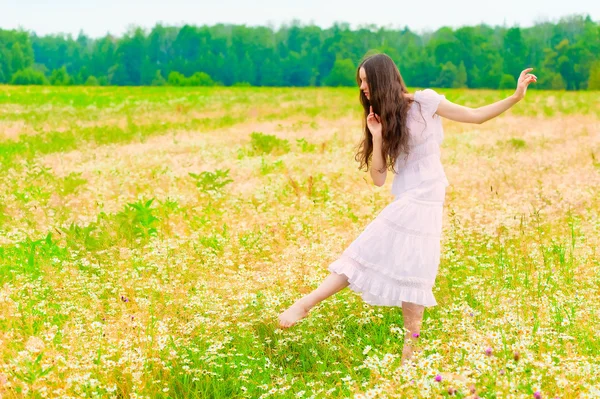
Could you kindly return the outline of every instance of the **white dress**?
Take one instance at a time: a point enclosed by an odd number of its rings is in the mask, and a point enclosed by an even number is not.
[[[337,260],[329,265],[328,270],[348,277],[351,289],[362,294],[363,301],[372,305],[391,306],[401,306],[404,301],[429,307],[437,304],[432,291],[439,265],[443,207],[445,192],[448,182],[440,160],[440,145],[443,139],[442,119],[435,113],[439,103],[444,97],[433,90],[427,89],[416,93],[407,117],[407,124],[410,135],[408,156],[400,155],[396,161],[396,171],[391,190],[395,197],[348,247]]]

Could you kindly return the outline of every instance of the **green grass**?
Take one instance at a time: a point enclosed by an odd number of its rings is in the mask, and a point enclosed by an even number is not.
[[[472,397],[472,386],[480,398],[531,397],[538,390],[546,397],[576,398],[594,394],[600,349],[597,336],[600,277],[598,255],[598,138],[593,134],[599,111],[598,93],[528,91],[528,98],[492,124],[476,126],[447,125],[442,157],[452,185],[447,190],[442,258],[434,292],[439,305],[426,311],[418,356],[412,365],[400,367],[404,321],[399,309],[369,306],[347,289],[313,309],[309,317],[287,332],[276,328],[277,315],[302,295],[319,286],[328,266],[390,200],[391,173],[383,190],[372,185],[366,173],[358,171],[353,152],[362,132],[356,89],[302,88],[164,88],[0,87],[0,289],[0,395],[7,398],[78,397],[220,398],[383,397],[450,397],[448,389],[457,388],[456,397]],[[504,97],[509,91],[438,90],[461,105],[480,106]]]

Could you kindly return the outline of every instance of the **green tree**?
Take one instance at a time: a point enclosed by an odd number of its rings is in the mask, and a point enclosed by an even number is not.
[[[167,82],[162,75],[161,71],[159,70],[157,70],[154,78],[152,82],[152,86],[163,86],[167,84]]]
[[[18,71],[25,68],[25,60],[23,52],[22,52],[20,44],[17,42],[12,46],[11,55],[11,59],[12,63],[11,66],[13,71]]]
[[[173,71],[169,74],[168,79],[168,84],[172,86],[184,86],[186,81],[186,79],[184,75],[176,71]]]
[[[291,51],[284,63],[285,67],[283,69],[283,83],[287,86],[308,86],[310,82],[313,71],[308,64],[308,59],[296,52]]]
[[[448,88],[452,87],[457,80],[458,74],[458,68],[450,61],[442,66],[441,71],[434,83],[434,86],[439,87]]]
[[[277,62],[270,58],[267,58],[259,67],[260,80],[258,84],[265,86],[283,86],[283,74],[280,66]]]
[[[564,79],[560,73],[549,71],[545,71],[536,84],[540,89],[560,90],[564,90],[568,87]]]
[[[69,85],[73,82],[67,71],[65,66],[60,67],[62,68],[56,69],[54,70],[51,75],[49,80],[50,84],[58,86],[64,86]]]
[[[186,81],[187,85],[192,86],[213,86],[216,84],[215,83],[207,73],[203,72],[196,72],[190,77],[186,79]]]
[[[85,82],[85,86],[99,86],[100,84],[98,80],[95,76],[91,75],[90,75]]]
[[[464,62],[461,61],[461,62],[457,70],[455,79],[452,85],[452,87],[457,88],[466,88],[467,86],[467,73],[466,68]]]
[[[325,80],[325,84],[329,86],[354,86],[357,84],[356,79],[356,67],[350,59],[340,59],[336,60],[330,73]]]
[[[44,85],[49,84],[44,74],[31,68],[26,68],[26,69],[15,72],[13,75],[10,83],[16,85]]]
[[[517,85],[516,80],[511,74],[503,74],[499,84],[499,89],[507,89],[516,88]]]
[[[567,85],[562,75],[558,74],[554,74],[552,77],[551,84],[550,88],[553,90],[563,90],[567,88]]]
[[[140,85],[142,82],[142,67],[147,56],[145,53],[145,35],[141,27],[127,33],[123,39],[119,43],[116,53],[118,63],[114,71],[112,82],[121,85]]]
[[[517,27],[510,29],[505,33],[503,43],[503,54],[504,65],[503,70],[515,79],[519,76],[521,71],[525,68],[525,64],[527,59],[527,49],[523,39],[521,29]]]
[[[596,61],[593,65],[590,70],[590,74],[587,86],[588,90],[600,90],[600,61]]]

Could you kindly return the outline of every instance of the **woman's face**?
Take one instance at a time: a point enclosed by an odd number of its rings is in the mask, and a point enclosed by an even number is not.
[[[361,82],[359,88],[365,95],[370,101],[370,95],[369,90],[366,73],[365,69],[362,66],[359,70],[359,74],[360,80]]]

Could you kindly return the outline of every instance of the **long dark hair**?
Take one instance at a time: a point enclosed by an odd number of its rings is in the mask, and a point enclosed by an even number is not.
[[[363,125],[364,129],[364,137],[359,145],[355,158],[360,164],[359,169],[368,170],[373,150],[373,140],[372,135],[367,125],[366,120],[372,106],[373,112],[380,116],[382,127],[382,153],[386,166],[378,172],[382,172],[387,169],[394,170],[394,165],[398,156],[404,153],[408,154],[409,133],[406,121],[410,106],[413,101],[404,96],[408,91],[398,68],[390,57],[384,54],[375,54],[364,59],[357,68],[356,79],[360,87],[360,69],[364,68],[367,78],[370,100],[360,90],[360,101],[364,109]]]

